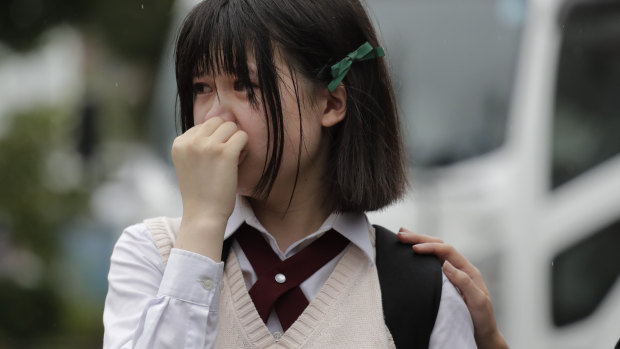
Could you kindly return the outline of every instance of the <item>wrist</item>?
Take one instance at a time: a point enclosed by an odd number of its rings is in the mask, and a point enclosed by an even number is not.
[[[225,229],[229,216],[222,213],[204,210],[184,210],[181,219],[181,227],[185,227],[193,229],[207,230],[209,231],[214,230]]]
[[[184,214],[182,218],[181,223],[175,244],[175,248],[181,249],[200,254],[209,258],[217,262],[221,261],[221,249],[222,249],[227,220],[220,217],[201,216],[197,217]]]
[[[494,341],[495,345],[494,349],[495,348],[500,349],[509,349],[509,347],[503,336],[499,330],[497,330],[496,333]]]
[[[478,348],[483,349],[509,349],[508,345],[500,331],[496,328],[493,332],[487,335],[482,338],[476,338],[476,342],[478,346]]]
[[[193,197],[189,198],[183,197],[182,202],[183,212],[182,216],[184,220],[186,219],[205,224],[209,222],[222,222],[225,224],[232,213],[234,209],[234,200],[232,206],[225,204],[221,202],[217,203],[210,200]]]

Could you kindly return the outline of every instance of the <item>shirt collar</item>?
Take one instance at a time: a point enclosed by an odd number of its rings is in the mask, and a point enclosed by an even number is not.
[[[326,232],[332,229],[336,230],[364,252],[371,262],[374,264],[375,260],[375,252],[373,244],[371,240],[371,232],[374,228],[370,224],[364,213],[331,213],[316,232],[296,242],[285,252],[287,255],[296,252],[306,246]],[[225,239],[229,238],[244,222],[253,227],[262,233],[268,241],[276,253],[282,255],[275,243],[275,240],[257,219],[247,199],[237,194],[235,207],[228,221],[225,232]]]

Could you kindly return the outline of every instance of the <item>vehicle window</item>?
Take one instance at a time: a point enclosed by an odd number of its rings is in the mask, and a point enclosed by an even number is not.
[[[498,0],[446,1],[424,0],[411,1],[393,0],[369,0],[368,4],[379,25],[380,33],[386,43],[387,57],[391,65],[398,102],[401,108],[409,160],[416,166],[424,167],[447,165],[486,153],[500,146],[504,140],[509,103],[516,67],[518,48],[526,10],[526,0]]]
[[[616,4],[591,6],[583,5],[569,12],[561,25],[563,32],[557,79],[553,134],[551,184],[556,188],[620,153],[620,91],[620,5]]]
[[[585,318],[592,314],[598,307],[620,276],[620,255],[619,251],[620,241],[620,220],[598,231],[558,253],[553,260],[552,267],[552,311],[554,324],[559,327],[568,325]]]

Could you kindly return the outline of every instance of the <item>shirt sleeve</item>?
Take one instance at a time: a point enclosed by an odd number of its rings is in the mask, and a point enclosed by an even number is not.
[[[108,279],[109,285],[103,316],[104,328],[104,348],[114,349],[141,348],[215,348],[219,321],[217,314],[224,263],[217,263],[207,257],[191,252],[173,248],[165,266],[150,233],[144,223],[128,227],[120,237],[113,251]]]
[[[473,323],[469,312],[463,299],[455,287],[442,272],[442,293],[436,321],[430,338],[429,347],[431,349],[447,348],[454,349],[462,349],[477,348],[475,341],[474,334]]]

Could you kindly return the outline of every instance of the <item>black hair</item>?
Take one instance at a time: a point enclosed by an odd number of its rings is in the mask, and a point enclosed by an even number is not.
[[[180,122],[183,133],[193,126],[193,78],[198,75],[226,73],[237,77],[247,87],[248,97],[253,106],[262,105],[268,130],[266,156],[263,172],[254,194],[265,198],[271,191],[281,164],[284,146],[283,113],[274,56],[276,50],[289,66],[299,106],[299,96],[296,76],[301,75],[314,86],[325,88],[332,79],[330,67],[367,41],[374,47],[379,46],[375,31],[363,6],[356,0],[205,0],[194,7],[184,21],[178,35],[175,56],[176,77],[180,107]],[[403,149],[392,85],[384,59],[375,59],[355,63],[343,81],[347,92],[347,109],[345,119],[327,130],[330,140],[330,151],[325,178],[325,184],[330,195],[327,204],[336,212],[376,210],[390,204],[401,196],[407,184]],[[259,97],[251,86],[247,62],[249,52],[253,54],[256,62],[259,84]]]

